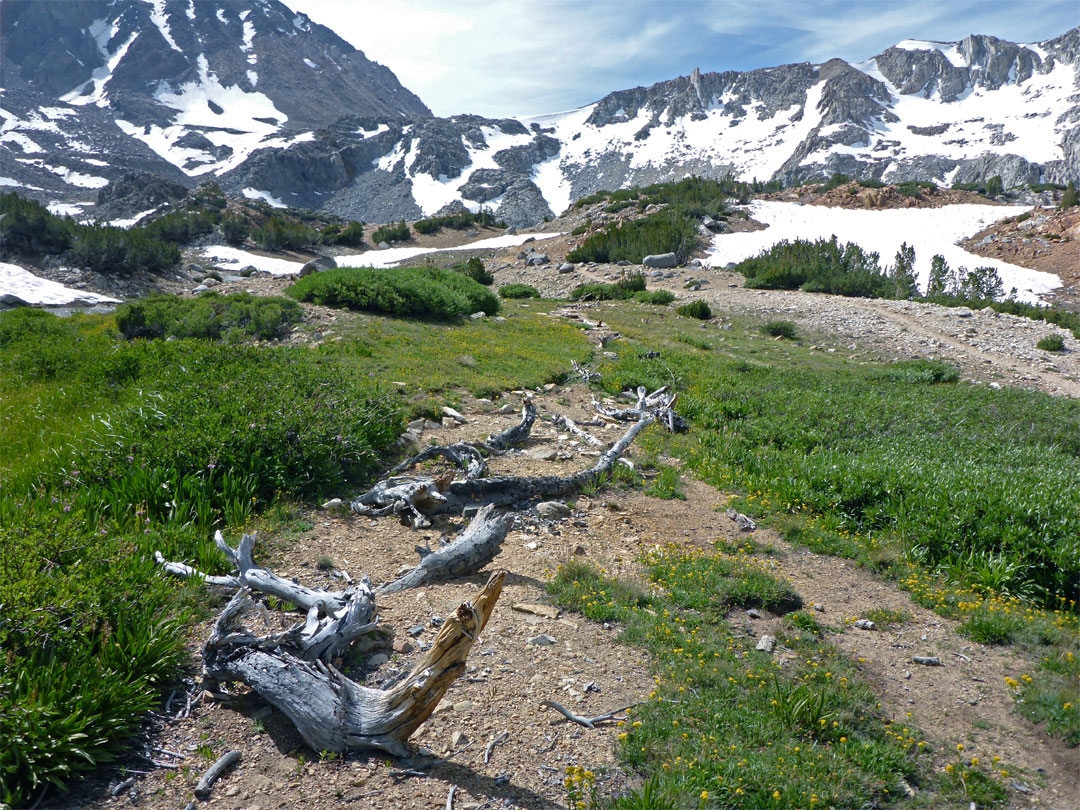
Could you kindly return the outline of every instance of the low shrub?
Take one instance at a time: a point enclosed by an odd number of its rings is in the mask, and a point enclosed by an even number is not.
[[[117,326],[125,338],[198,338],[216,340],[228,335],[241,334],[266,339],[278,338],[286,326],[301,319],[301,310],[296,301],[282,297],[256,297],[246,292],[222,296],[211,291],[196,298],[185,298],[167,295],[156,295],[121,305],[116,312]]]
[[[879,189],[885,187],[887,184],[879,180],[874,179],[862,179],[857,181],[857,183],[860,187],[870,189]]]
[[[796,328],[794,322],[779,320],[765,323],[760,328],[761,332],[769,336],[792,340],[796,339]]]
[[[675,300],[675,295],[671,292],[667,290],[659,290],[651,291],[644,290],[634,293],[633,299],[639,302],[656,305],[665,305],[669,304]]]
[[[893,297],[897,286],[880,267],[877,254],[868,253],[852,242],[840,247],[835,235],[831,239],[782,241],[755,257],[743,261],[734,268],[745,276],[747,287],[762,289],[800,289],[813,292],[823,292],[856,297]]]
[[[320,241],[324,244],[331,244],[352,247],[359,247],[363,245],[363,232],[364,226],[362,222],[352,220],[344,224],[332,223],[324,227],[320,234]]]
[[[467,276],[473,280],[483,285],[488,286],[492,285],[495,279],[491,272],[486,269],[481,259],[477,257],[472,257],[467,262],[455,265],[452,269]]]
[[[489,315],[497,314],[499,307],[499,299],[483,285],[460,273],[449,270],[432,268],[335,268],[302,278],[288,288],[285,293],[296,299],[322,305],[405,317],[438,320],[451,320],[482,311]]]
[[[1059,334],[1053,334],[1039,340],[1036,345],[1038,349],[1046,351],[1060,352],[1065,350],[1065,345],[1063,337]]]
[[[589,299],[594,300],[625,300],[631,298],[636,294],[645,291],[646,283],[645,276],[639,272],[625,277],[614,283],[591,283],[578,285],[571,292],[570,297],[575,300]]]
[[[705,301],[697,300],[681,306],[676,309],[677,313],[682,316],[703,320],[709,320],[712,316],[712,312],[709,306]]]
[[[538,290],[534,287],[521,283],[510,283],[499,288],[498,292],[501,297],[507,299],[540,298],[541,296]]]
[[[300,222],[285,219],[276,215],[272,215],[265,224],[253,231],[251,235],[255,242],[262,248],[269,251],[298,249],[319,243],[319,233],[312,228]]]
[[[580,246],[567,255],[567,261],[576,263],[582,262],[612,263],[624,260],[639,264],[646,255],[674,252],[682,259],[686,257],[696,244],[697,230],[692,220],[676,211],[665,209],[640,219],[612,224],[602,230],[587,237]]]
[[[411,231],[407,223],[402,221],[397,224],[389,224],[381,226],[373,231],[371,238],[372,242],[376,245],[383,243],[391,243],[395,242],[406,241],[411,238]]]
[[[483,210],[475,214],[465,211],[443,216],[421,219],[414,223],[413,227],[416,232],[422,234],[433,234],[446,227],[456,230],[463,230],[478,225],[485,226],[489,225],[505,228],[506,224],[500,221],[496,221],[488,211]]]

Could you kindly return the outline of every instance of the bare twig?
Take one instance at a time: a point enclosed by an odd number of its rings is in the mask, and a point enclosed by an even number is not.
[[[639,704],[639,702],[632,703],[599,716],[589,718],[574,714],[557,702],[550,700],[543,700],[541,705],[554,709],[564,716],[566,719],[590,729],[595,728],[596,724],[613,720],[618,719],[616,716],[623,712],[627,709]]]
[[[508,732],[504,731],[490,741],[485,750],[484,755],[484,763],[489,764],[492,751],[496,745],[509,736]]]
[[[194,790],[194,794],[197,798],[204,799],[209,798],[215,782],[231,767],[241,760],[242,755],[239,750],[233,750],[221,756],[203,775],[200,781]]]
[[[452,810],[454,797],[457,789],[457,785],[452,785],[449,789],[446,801],[446,810]]]

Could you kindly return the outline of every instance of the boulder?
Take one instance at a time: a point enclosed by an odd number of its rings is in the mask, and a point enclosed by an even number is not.
[[[304,264],[299,273],[299,277],[305,277],[326,269],[332,269],[337,267],[336,261],[332,257],[320,256]]]
[[[526,257],[526,264],[530,266],[537,266],[549,263],[550,259],[546,254],[533,252]]]
[[[573,272],[575,268],[573,264],[567,262],[563,262],[558,266],[557,271],[561,274],[567,274]]]
[[[656,268],[672,268],[678,266],[678,256],[674,253],[665,253],[645,256],[642,261],[643,267]]]

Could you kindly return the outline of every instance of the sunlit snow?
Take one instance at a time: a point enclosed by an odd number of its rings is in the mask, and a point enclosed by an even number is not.
[[[268,192],[249,187],[245,187],[241,192],[245,198],[256,200],[262,200],[274,207],[279,208],[284,208],[289,207],[279,199],[274,197]]]
[[[12,295],[29,305],[52,306],[86,305],[98,303],[117,302],[117,299],[68,287],[53,281],[41,278],[19,266],[8,263],[0,262],[0,296]]]
[[[943,255],[951,268],[989,266],[996,268],[1006,292],[1015,287],[1021,300],[1033,302],[1062,284],[1057,276],[969,253],[955,243],[994,222],[1030,210],[1025,206],[954,205],[937,208],[894,209],[871,211],[796,204],[788,202],[758,201],[751,204],[751,217],[769,226],[765,230],[718,235],[714,239],[706,261],[712,266],[720,266],[755,256],[782,240],[829,238],[835,234],[840,243],[854,242],[865,250],[878,253],[883,267],[891,265],[901,244],[905,241],[916,250],[916,273],[923,288],[928,280],[931,259],[936,254]]]

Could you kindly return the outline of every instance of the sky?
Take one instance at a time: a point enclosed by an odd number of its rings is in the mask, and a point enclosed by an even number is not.
[[[863,60],[906,38],[956,41],[971,33],[989,34],[1020,43],[1052,38],[1080,24],[1079,0],[469,0],[282,0],[290,7],[329,27],[371,59],[388,67],[440,117],[466,112],[492,117],[528,116],[571,109],[589,104],[612,92],[687,75],[697,66],[704,72],[751,69],[801,61],[822,62],[837,56],[851,62]]]

